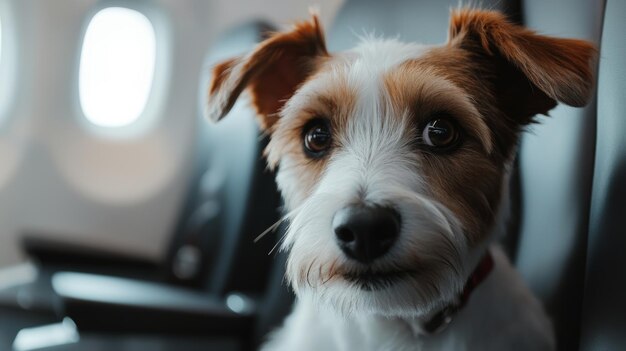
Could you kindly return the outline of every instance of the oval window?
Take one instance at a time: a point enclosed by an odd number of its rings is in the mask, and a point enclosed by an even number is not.
[[[110,7],[99,11],[90,21],[85,34],[81,52],[79,74],[79,96],[81,107],[86,118],[96,125],[106,127],[119,127],[127,125],[137,120],[143,112],[150,93],[154,74],[156,48],[154,28],[146,16],[139,12],[128,8]]]

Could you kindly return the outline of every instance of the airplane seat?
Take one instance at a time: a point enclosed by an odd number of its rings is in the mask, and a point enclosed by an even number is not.
[[[281,258],[268,255],[280,233],[280,228],[255,243],[254,239],[280,218],[279,208],[281,204],[272,173],[267,170],[262,154],[266,140],[260,138],[254,114],[244,101],[234,107],[229,118],[218,124],[208,124],[201,114],[212,63],[248,51],[272,28],[265,23],[255,22],[239,26],[221,35],[208,52],[205,74],[200,78],[197,128],[198,142],[194,155],[195,172],[187,192],[187,201],[181,209],[168,254],[159,277],[149,279],[124,273],[111,275],[105,271],[72,270],[72,265],[62,265],[62,270],[46,267],[41,271],[51,272],[40,278],[51,301],[51,311],[38,318],[16,318],[5,314],[8,323],[24,320],[17,328],[1,329],[12,335],[0,336],[1,349],[10,347],[4,341],[12,339],[19,328],[31,328],[68,317],[72,319],[81,338],[77,343],[41,349],[46,351],[104,349],[128,350],[155,346],[162,350],[179,350],[182,344],[186,350],[252,350],[261,335],[279,321],[265,315],[280,309],[280,305],[268,311],[265,303],[286,292],[287,297],[278,304],[290,308],[289,293],[272,267],[282,267]],[[30,316],[30,311],[19,311],[19,305],[16,314]]]
[[[579,348],[581,313],[585,275],[585,256],[587,248],[591,187],[594,171],[594,146],[596,142],[596,102],[594,98],[585,108],[574,108],[561,104],[550,112],[550,117],[540,116],[541,124],[531,126],[522,141],[519,158],[520,186],[518,241],[514,262],[530,287],[543,302],[554,324],[559,350],[575,350]],[[556,36],[586,39],[600,46],[604,1],[556,1],[524,0],[522,4],[522,14],[525,25],[542,33]]]
[[[624,16],[626,12],[626,2],[618,0],[607,0],[602,30],[597,91],[598,99],[597,139],[595,145],[594,174],[592,190],[584,287],[584,302],[582,308],[581,345],[580,350],[622,350],[626,349],[626,279],[626,164],[626,70],[626,42],[623,35],[626,31]]]

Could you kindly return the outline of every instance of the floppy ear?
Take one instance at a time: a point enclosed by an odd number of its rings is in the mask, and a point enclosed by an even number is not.
[[[591,43],[581,40],[556,38],[540,35],[521,26],[511,23],[499,12],[465,9],[453,11],[450,23],[448,44],[457,46],[475,53],[486,60],[491,67],[497,70],[495,74],[495,86],[499,94],[510,94],[502,97],[510,103],[509,108],[529,122],[536,113],[545,114],[556,105],[556,101],[562,102],[568,105],[578,107],[584,106],[590,99],[593,87],[593,67],[597,51]]]
[[[278,113],[284,104],[315,69],[321,58],[328,56],[322,29],[317,16],[313,15],[310,21],[297,23],[291,31],[276,33],[261,43],[249,54],[243,57],[232,58],[216,65],[213,70],[213,77],[208,94],[208,101],[205,112],[207,117],[213,121],[217,121],[224,117],[230,110],[243,90],[248,87],[254,105],[260,117],[261,125],[263,129],[271,128],[278,118]]]

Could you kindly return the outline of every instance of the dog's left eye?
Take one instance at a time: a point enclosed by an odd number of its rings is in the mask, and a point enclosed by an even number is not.
[[[332,138],[328,122],[326,119],[318,118],[307,123],[303,130],[303,136],[304,148],[307,154],[311,157],[318,158],[323,156],[327,152],[331,145]]]
[[[459,140],[460,134],[458,129],[455,123],[449,119],[444,117],[439,118],[434,118],[427,123],[423,129],[422,136],[423,143],[432,148],[439,149],[448,149],[457,145]]]

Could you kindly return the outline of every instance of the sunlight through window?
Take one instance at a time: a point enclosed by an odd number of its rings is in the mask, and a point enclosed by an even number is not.
[[[137,120],[143,112],[150,93],[154,74],[156,48],[154,28],[146,16],[137,11],[126,8],[112,7],[99,11],[93,18],[87,27],[81,52],[79,78],[79,99],[84,114],[88,120],[96,125],[106,127],[118,127],[127,125]]]

